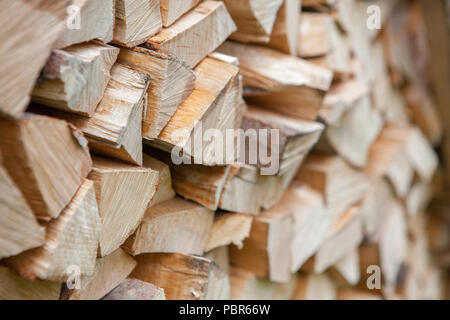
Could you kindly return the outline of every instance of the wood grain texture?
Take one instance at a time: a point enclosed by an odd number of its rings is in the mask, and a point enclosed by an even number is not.
[[[167,28],[180,18],[184,14],[199,4],[202,0],[161,0],[160,7],[161,14],[162,18],[162,22],[163,26]]]

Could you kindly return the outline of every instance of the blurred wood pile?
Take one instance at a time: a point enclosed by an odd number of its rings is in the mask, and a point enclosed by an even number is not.
[[[444,299],[450,264],[450,104],[449,25],[447,1],[401,0],[222,0],[3,0],[0,4],[0,208],[0,299],[425,299]],[[228,132],[255,132],[224,146],[221,142]],[[263,129],[275,131],[278,139],[260,134]],[[182,163],[178,163],[173,150],[183,151]],[[242,147],[242,143],[254,141],[260,148]]]

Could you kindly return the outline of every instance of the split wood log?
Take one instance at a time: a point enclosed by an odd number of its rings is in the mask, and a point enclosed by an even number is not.
[[[162,27],[162,23],[160,9],[160,0],[115,0],[115,22],[113,42],[126,47],[134,47],[145,42],[152,36],[158,33]]]
[[[137,263],[134,259],[126,254],[123,250],[119,248],[110,254],[103,258],[99,258],[96,262],[94,274],[92,275],[81,278],[80,283],[69,283],[75,287],[72,291],[66,285],[63,289],[61,295],[61,299],[66,300],[98,300],[102,298],[120,284],[134,269]],[[78,284],[79,288],[76,287]]]
[[[267,280],[258,278],[255,274],[237,267],[231,266],[230,271],[231,295],[231,300],[287,300],[292,298],[296,283],[295,277],[291,277],[287,283],[281,283],[271,282]]]
[[[155,36],[149,39],[144,45],[148,48],[168,54],[172,54],[183,59],[193,68],[204,58],[210,53],[214,51],[232,32],[237,29],[225,6],[222,2],[208,0],[201,3],[168,28],[164,28]]]
[[[283,4],[278,11],[277,15],[269,41],[267,45],[282,52],[295,56],[297,55],[298,47],[298,34],[300,18],[300,7],[301,1],[297,0],[284,0]]]
[[[202,0],[160,0],[160,8],[163,26],[167,28],[171,25],[187,12],[198,5]]]
[[[3,157],[3,164],[9,175],[21,191],[37,218],[47,220],[58,217],[61,211],[70,201],[80,185],[91,169],[92,162],[87,147],[87,141],[80,132],[65,122],[57,119],[27,113],[20,118],[11,121],[7,120],[0,120],[0,147]]]
[[[99,206],[99,210],[102,226],[102,233],[100,238],[99,251],[99,256],[103,257],[111,253],[124,243],[127,238],[135,231],[143,217],[148,204],[155,193],[159,178],[157,172],[151,169],[133,166],[101,158],[94,158],[93,170],[88,177],[95,182],[95,190]]]
[[[269,42],[279,9],[283,3],[283,0],[223,0],[226,6],[237,26],[237,31],[232,34],[230,38],[237,41],[244,42],[248,42],[265,43]]]
[[[329,228],[327,236],[315,255],[307,261],[302,269],[316,274],[320,274],[337,263],[353,250],[357,248],[361,243],[363,239],[363,233],[359,207],[352,207],[333,224]]]
[[[313,12],[302,12],[300,15],[300,25],[298,35],[298,49],[297,53],[299,57],[306,58],[314,58],[328,55],[333,49],[331,45],[331,31],[334,23],[333,19],[329,14]]]
[[[35,281],[24,279],[11,270],[4,266],[0,266],[0,300],[59,300],[61,288],[61,284],[57,282],[47,281]]]
[[[218,300],[229,299],[230,295],[230,287],[227,275],[211,260],[205,258],[178,253],[172,254],[154,253],[152,254],[143,254],[136,257],[138,264],[131,277],[153,284],[163,289],[168,300],[174,300],[183,299],[188,300]]]
[[[250,234],[253,217],[251,216],[239,213],[235,213],[219,212],[216,216],[213,224],[205,250],[206,252],[222,246],[227,246],[232,244],[242,249],[244,239],[246,239]]]
[[[128,278],[123,281],[113,290],[101,300],[166,300],[164,290],[149,283],[144,282],[137,279]]]
[[[222,53],[237,57],[240,61],[241,73],[244,79],[244,87],[249,88],[243,91],[247,102],[270,109],[294,118],[314,121],[317,117],[325,93],[330,87],[332,79],[332,74],[329,70],[292,56],[284,54],[273,49],[231,42],[227,41],[217,50]]]
[[[115,0],[104,0],[100,1],[92,0],[72,0],[72,6],[68,8],[67,12],[69,15],[67,18],[64,30],[60,33],[58,38],[54,45],[57,48],[64,48],[71,45],[85,42],[96,39],[104,43],[110,43],[113,37],[115,18]]]
[[[341,287],[352,287],[358,284],[360,277],[359,249],[360,248],[355,248],[347,254],[333,266],[329,270],[330,274],[338,285]]]
[[[143,156],[143,167],[151,169],[158,172],[159,178],[160,180],[156,191],[153,197],[149,203],[149,208],[171,199],[175,198],[175,192],[172,187],[172,180],[170,171],[169,166],[155,158],[145,154]]]
[[[31,209],[20,191],[13,181],[4,167],[2,161],[2,157],[0,152],[0,244],[0,259],[7,257],[16,255],[26,250],[44,245],[45,239],[45,228],[39,225]]]
[[[108,45],[103,45],[92,42],[78,45],[74,45],[62,50],[54,49],[41,74],[41,76],[32,93],[32,99],[34,102],[68,111],[87,116],[93,116],[96,109],[103,96],[108,83],[110,79],[110,71],[119,54],[119,49]]]
[[[63,26],[66,15],[66,9],[71,1],[45,0],[34,0],[30,1],[20,0],[5,0],[0,4],[0,27],[2,31],[0,39],[2,46],[0,54],[0,65],[3,75],[0,80],[0,114],[12,117],[19,117],[25,110],[30,100],[30,94],[42,68],[50,54],[52,46]],[[23,67],[26,62],[26,68]]]
[[[204,254],[203,257],[204,257],[215,262],[220,268],[222,270],[228,275],[229,275],[230,269],[230,267],[229,246],[221,246],[213,249]]]
[[[93,182],[86,179],[80,187],[72,200],[62,212],[59,217],[51,221],[46,224],[46,235],[45,244],[41,247],[29,250],[17,256],[12,257],[5,259],[5,264],[16,271],[23,277],[32,280],[39,279],[60,282],[65,282],[71,277],[71,267],[76,266],[78,275],[83,276],[93,275],[99,239],[101,231],[101,226]]]
[[[196,255],[203,255],[213,223],[214,217],[214,212],[198,204],[178,198],[174,198],[149,208],[145,213],[144,218],[134,234],[124,243],[123,247],[126,251],[134,256],[144,253],[182,253]]]
[[[365,175],[359,171],[351,167],[340,158],[335,156],[328,156],[312,154],[306,158],[305,162],[298,173],[296,179],[300,182],[311,187],[319,192],[323,195],[328,214],[332,220],[336,220],[352,206],[358,203],[363,197],[369,185],[369,181]]]
[[[297,285],[294,292],[292,299],[295,300],[335,300],[337,296],[337,286],[332,279],[328,274],[324,273],[325,274],[299,274],[297,277]]]
[[[432,185],[418,181],[413,184],[407,197],[404,201],[405,203],[405,208],[409,217],[412,218],[418,217],[417,216],[422,213],[425,212],[429,204],[432,199],[433,194]]]
[[[151,140],[157,137],[178,108],[193,91],[196,79],[195,74],[185,61],[172,55],[169,55],[144,48],[138,47],[131,49],[121,49],[118,59],[119,62],[137,71],[150,75],[151,79],[148,89],[148,104],[146,107],[147,111],[144,117],[142,133],[143,137]]]

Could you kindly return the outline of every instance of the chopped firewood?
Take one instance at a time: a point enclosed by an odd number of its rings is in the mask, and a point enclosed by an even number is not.
[[[318,145],[317,149],[323,152],[331,152],[336,151],[340,156],[348,161],[353,165],[361,168],[366,165],[369,152],[372,144],[381,132],[383,124],[382,118],[378,111],[372,108],[370,100],[369,91],[355,81],[341,82],[341,83],[331,87],[324,100],[324,106],[320,111],[320,115],[328,125],[322,138]]]
[[[161,132],[156,140],[148,143],[168,152],[178,150],[177,154],[182,153],[181,157],[193,158],[195,164],[219,165],[227,163],[228,157],[225,150],[220,154],[216,154],[216,148],[224,148],[227,129],[235,129],[239,128],[243,113],[242,106],[240,102],[241,93],[239,79],[239,68],[215,59],[205,58],[195,69],[197,80],[193,92],[178,109]],[[215,139],[204,138],[210,129],[218,129],[223,134]],[[234,162],[234,158],[229,160]]]
[[[143,158],[143,166],[151,169],[158,172],[160,180],[156,191],[153,197],[149,203],[149,208],[171,199],[175,197],[175,192],[172,187],[172,182],[171,173],[168,165],[144,153]]]
[[[137,279],[127,278],[118,286],[103,298],[101,300],[166,300],[165,294],[163,289],[155,286],[149,283],[144,282]]]
[[[164,28],[155,36],[149,39],[145,44],[149,49],[153,49],[168,54],[172,54],[185,60],[191,67],[195,67],[201,60],[216,49],[236,28],[234,23],[222,2],[208,0],[201,3],[168,28]]]
[[[42,116],[27,113],[20,118],[11,121],[7,120],[0,120],[0,147],[3,157],[3,164],[11,178],[19,188],[36,216],[40,219],[45,220],[58,217],[61,211],[70,201],[80,185],[91,169],[92,162],[87,147],[87,142],[81,133],[64,121]]]
[[[0,259],[7,257],[16,255],[26,250],[44,245],[45,240],[45,228],[39,225],[31,209],[20,191],[3,166],[1,152],[0,154],[0,244]]]
[[[69,16],[64,29],[59,35],[58,39],[54,45],[57,48],[63,48],[71,45],[85,42],[96,39],[104,43],[109,43],[113,38],[115,15],[115,0],[104,0],[100,1],[84,0],[73,0],[73,6],[68,8],[67,12]]]
[[[412,218],[416,217],[421,213],[425,211],[432,198],[432,187],[428,183],[420,182],[420,181],[413,184],[407,197],[405,200],[405,205],[408,215]]]
[[[278,11],[277,17],[275,21],[270,39],[267,45],[282,52],[296,56],[298,51],[298,34],[300,18],[299,14],[301,1],[295,0],[284,0],[282,7]]]
[[[258,278],[255,274],[237,267],[231,266],[230,271],[231,293],[231,300],[287,300],[292,298],[296,283],[295,277],[291,276],[288,282],[282,283],[271,282],[267,280]]]
[[[148,208],[141,223],[134,234],[125,242],[123,247],[126,251],[134,256],[144,253],[173,253],[177,252],[181,253],[197,255],[202,255],[205,251],[206,244],[213,224],[214,212],[198,204],[178,198],[175,198]]]
[[[333,266],[329,270],[335,281],[342,287],[350,287],[354,286],[359,283],[360,277],[359,248],[355,248],[346,255]]]
[[[0,3],[0,27],[2,31],[0,38],[2,45],[0,56],[0,67],[2,74],[0,81],[0,114],[18,118],[25,110],[30,100],[30,95],[41,69],[50,54],[53,44],[63,27],[66,16],[66,10],[71,1],[47,0],[5,0]]]
[[[230,38],[242,42],[250,42],[265,43],[269,42],[276,19],[277,13],[283,2],[283,0],[223,0],[226,6],[237,26],[237,31],[232,34]]]
[[[152,36],[159,32],[162,27],[162,23],[159,5],[160,5],[160,0],[115,0],[115,14],[116,12],[113,42],[126,47],[134,47],[145,42]]]
[[[209,251],[203,255],[204,257],[213,261],[228,275],[229,275],[230,267],[229,246],[221,246],[213,249]]]
[[[150,140],[158,137],[161,131],[166,125],[177,109],[193,91],[196,78],[194,72],[183,60],[176,57],[144,48],[138,47],[131,49],[121,49],[118,59],[119,62],[136,70],[150,75],[151,79],[148,89],[148,102],[146,116],[144,116],[143,129],[143,137]]]
[[[301,12],[300,25],[298,36],[298,56],[304,58],[313,58],[327,55],[332,51],[331,40],[331,33],[332,25],[334,22],[330,15],[322,13]]]
[[[61,284],[57,282],[47,281],[35,281],[24,279],[4,266],[0,266],[0,300],[59,300],[61,288]]]
[[[292,226],[291,211],[281,205],[263,212],[258,216],[253,219],[252,226],[249,237],[244,240],[242,248],[238,248],[232,244],[230,254],[231,264],[254,273],[259,277],[268,279],[275,282],[288,282],[290,275],[290,267],[289,263],[290,259],[290,245]]]
[[[184,14],[190,10],[198,5],[202,0],[185,0],[181,1],[177,0],[160,0],[160,8],[162,19],[162,23],[164,27],[168,27],[176,21]]]
[[[365,175],[351,167],[338,157],[332,156],[316,155],[314,154],[307,157],[296,178],[298,181],[309,186],[318,191],[324,196],[324,200],[326,205],[328,214],[332,219],[336,219],[350,208],[361,200],[369,185],[367,177]]]
[[[54,49],[43,70],[40,80],[35,87],[32,93],[32,98],[34,102],[87,116],[92,116],[103,96],[107,85],[110,79],[110,71],[119,54],[119,49],[108,45],[98,44],[94,42],[71,46],[63,50]]]
[[[232,213],[220,212],[215,218],[205,251],[209,251],[215,248],[232,244],[241,249],[243,245],[243,240],[249,236],[253,218],[251,216],[239,213]]]
[[[59,217],[51,221],[46,224],[46,233],[45,244],[41,247],[26,251],[17,256],[12,257],[5,259],[5,264],[16,271],[23,277],[32,280],[39,279],[60,282],[65,282],[71,277],[70,266],[77,266],[80,276],[87,276],[93,274],[95,266],[95,261],[101,229],[101,225],[94,188],[94,183],[86,179],[77,192],[72,200],[62,212]]]
[[[228,278],[224,272],[212,261],[202,257],[187,255],[179,253],[172,254],[158,253],[143,254],[136,257],[138,264],[131,276],[132,277],[153,284],[163,289],[168,300],[174,300],[205,300],[229,299],[230,293],[230,288]]]
[[[359,207],[352,207],[332,225],[330,227],[326,238],[317,252],[303,267],[303,269],[318,274],[323,272],[337,263],[353,250],[357,248],[361,243],[363,239],[363,233]]]
[[[92,275],[81,278],[80,283],[68,283],[76,288],[71,290],[67,285],[63,289],[61,295],[61,299],[66,300],[99,300],[120,284],[133,270],[137,264],[135,260],[127,254],[120,248],[103,258],[97,259],[94,274]],[[79,289],[75,286],[79,284]]]
[[[97,198],[99,205],[99,212],[102,224],[102,233],[100,238],[99,251],[99,256],[103,257],[111,253],[124,243],[127,238],[135,231],[143,217],[148,204],[155,193],[159,178],[157,172],[149,168],[138,167],[101,158],[94,158],[93,170],[88,177],[95,182],[95,189]]]
[[[228,55],[218,52],[214,52],[208,55],[209,58],[213,58],[226,63],[239,67],[239,61],[237,57],[232,56]]]
[[[337,286],[332,279],[328,274],[324,273],[325,274],[314,275],[316,274],[299,274],[297,277],[297,283],[292,299],[295,300],[335,300],[337,295]]]
[[[238,58],[240,62],[241,72],[244,78],[244,86],[250,89],[244,90],[245,98],[249,103],[258,105],[295,118],[307,120],[316,120],[325,93],[331,85],[332,73],[328,70],[298,58],[281,53],[273,49],[236,43],[228,41],[219,47],[218,51]]]

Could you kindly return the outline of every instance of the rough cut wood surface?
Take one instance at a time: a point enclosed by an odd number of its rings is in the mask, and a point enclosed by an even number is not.
[[[163,27],[168,27],[171,25],[177,20],[184,14],[199,4],[202,0],[160,0],[160,8],[162,20]]]
[[[166,300],[164,290],[149,283],[144,282],[137,279],[127,278],[118,286],[103,298],[102,300]]]

